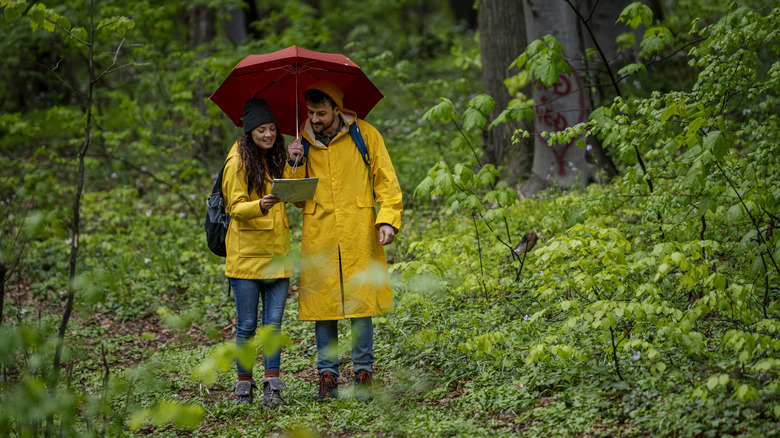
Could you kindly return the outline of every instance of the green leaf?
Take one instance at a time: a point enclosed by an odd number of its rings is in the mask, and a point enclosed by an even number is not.
[[[614,113],[610,108],[606,107],[600,107],[595,110],[589,114],[588,119],[595,122],[599,125],[607,125],[613,123],[615,117]]]
[[[716,213],[718,204],[715,199],[709,197],[705,197],[700,200],[699,207],[699,215],[704,216],[708,212]]]
[[[747,384],[740,384],[735,394],[738,399],[743,403],[752,401],[757,400],[759,396],[758,392],[754,386]]]
[[[682,105],[675,103],[671,103],[673,104],[668,105],[666,109],[662,112],[661,122],[664,122],[670,118],[670,117],[679,115],[682,108]]]
[[[74,27],[71,32],[72,32],[73,36],[85,42],[88,38],[88,34],[85,28],[81,27]]]
[[[50,32],[54,32],[56,30],[56,26],[55,23],[49,20],[44,20],[42,23],[43,29]]]
[[[414,192],[414,197],[421,196],[426,197],[431,194],[434,187],[434,179],[428,176],[419,183]]]
[[[466,166],[461,163],[457,163],[453,170],[455,175],[456,183],[462,187],[467,188],[472,186],[475,180],[475,176],[473,171],[470,167]]]
[[[639,2],[635,2],[624,8],[616,22],[623,22],[634,29],[637,29],[640,24],[645,25],[643,26],[648,27],[652,24],[653,16],[652,8]]]
[[[27,14],[30,16],[30,22],[33,32],[42,26],[44,21],[46,18],[46,9],[45,5],[39,3],[32,6]]]
[[[725,136],[719,130],[714,130],[709,132],[708,132],[703,141],[704,147],[711,151],[717,160],[720,161],[727,155],[730,146]]]
[[[7,22],[12,21],[22,16],[27,7],[27,1],[15,1],[13,2],[6,2],[3,10],[4,16]],[[41,6],[45,8],[42,4]]]
[[[619,51],[630,48],[636,45],[636,37],[634,33],[630,32],[626,32],[621,34],[616,37],[616,41],[618,45],[618,49]]]
[[[673,44],[673,36],[671,32],[668,28],[661,26],[653,27],[647,30],[640,45],[641,50],[640,52],[643,57],[647,59],[663,51],[666,46]]]
[[[487,122],[487,118],[479,111],[474,108],[470,107],[466,109],[463,115],[463,129],[467,131],[484,128]]]
[[[645,64],[640,63],[631,63],[622,68],[618,72],[618,76],[628,76],[633,74],[639,71],[643,72],[647,72]]]
[[[438,121],[445,124],[451,121],[455,121],[458,120],[454,105],[448,98],[441,97],[439,103],[430,109],[423,115],[422,120],[427,120]]]
[[[536,55],[540,52],[545,48],[545,43],[541,40],[538,39],[531,42],[527,47],[525,53],[528,56],[532,57]]]
[[[530,58],[527,52],[528,49],[525,50],[527,51],[523,53],[510,64],[509,68],[515,68],[522,69]]]
[[[59,15],[60,14],[53,14],[52,19],[52,20],[64,30],[66,31],[70,31],[72,27],[71,23],[67,17]]]
[[[706,384],[707,388],[711,391],[714,391],[719,384],[719,380],[718,376],[712,375],[708,380]]]
[[[513,99],[505,110],[500,113],[489,126],[489,130],[501,123],[508,121],[518,122],[522,120],[532,120],[535,114],[532,106],[534,101],[530,100],[518,99]]]
[[[741,221],[743,217],[743,209],[741,204],[735,204],[728,209],[726,213],[726,218],[733,223],[736,222]]]
[[[440,169],[437,173],[434,183],[435,184],[436,192],[442,195],[446,196],[450,195],[456,191],[456,188],[453,176],[448,169]]]
[[[531,70],[534,76],[543,86],[548,87],[559,81],[559,75],[555,66],[551,60],[548,58],[540,61],[536,62]]]
[[[487,164],[480,169],[477,175],[478,179],[483,186],[489,186],[495,184],[496,179],[501,175],[494,165],[490,164]]]
[[[476,195],[468,195],[462,203],[464,208],[466,208],[472,211],[480,212],[484,210],[484,206]]]
[[[495,101],[490,95],[481,94],[471,99],[468,105],[469,108],[473,108],[478,111],[484,116],[488,116],[492,112],[495,105]]]

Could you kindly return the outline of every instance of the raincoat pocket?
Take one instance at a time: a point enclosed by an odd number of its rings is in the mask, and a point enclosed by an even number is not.
[[[315,210],[316,205],[316,201],[310,200],[312,201],[306,201],[306,202],[302,210],[303,214],[313,214]]]
[[[356,195],[356,203],[358,207],[363,208],[373,208],[374,206],[374,202],[371,198],[364,195]]]
[[[274,226],[273,218],[261,218],[245,222],[241,224],[238,229],[238,235],[239,257],[272,257],[274,254]]]

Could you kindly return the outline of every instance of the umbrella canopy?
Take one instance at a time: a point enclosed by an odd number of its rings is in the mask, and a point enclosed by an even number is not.
[[[339,86],[344,93],[343,106],[357,113],[358,117],[365,118],[370,111],[384,96],[374,85],[357,65],[344,55],[312,51],[294,46],[271,53],[262,55],[249,55],[236,65],[228,77],[210,97],[228,116],[238,126],[244,126],[241,120],[243,105],[249,98],[264,99],[276,116],[278,129],[285,134],[298,136],[298,128],[301,122],[307,118],[307,112],[302,93],[310,84],[318,80],[327,80]]]

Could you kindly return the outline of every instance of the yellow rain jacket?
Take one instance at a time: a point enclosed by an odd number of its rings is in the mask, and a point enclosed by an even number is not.
[[[346,127],[327,146],[315,141],[313,132],[307,120],[301,133],[311,144],[306,163],[301,167],[305,172],[297,171],[295,176],[319,177],[314,199],[304,203],[303,212],[302,256],[299,287],[299,320],[332,320],[370,316],[392,311],[393,305],[385,252],[379,241],[378,226],[384,222],[399,230],[401,223],[402,193],[382,136],[375,128],[348,111],[342,111]],[[358,123],[370,157],[371,175],[373,179],[373,194],[368,170],[347,128],[351,123]],[[374,204],[374,193],[378,208],[378,213]]]
[[[225,275],[232,278],[251,279],[267,279],[292,277],[294,270],[293,260],[289,257],[290,249],[290,234],[285,202],[276,203],[264,216],[260,207],[260,198],[256,190],[247,195],[246,173],[238,152],[238,143],[235,143],[228,155],[224,172],[222,187],[226,205],[226,211],[232,216],[226,236],[226,253]],[[266,193],[270,191],[272,180],[266,175]],[[285,174],[291,170],[288,164],[285,168]]]

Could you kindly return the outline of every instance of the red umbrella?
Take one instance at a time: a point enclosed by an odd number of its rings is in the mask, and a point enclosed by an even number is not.
[[[236,65],[228,77],[210,97],[228,116],[238,126],[242,126],[241,117],[244,103],[251,98],[258,98],[266,101],[276,116],[278,129],[285,134],[298,136],[298,128],[301,122],[308,117],[302,94],[310,84],[318,80],[327,80],[339,86],[344,93],[343,104],[345,108],[356,112],[359,118],[364,118],[383,96],[358,66],[344,55],[312,51],[294,46],[271,53],[262,55],[249,55]]]

